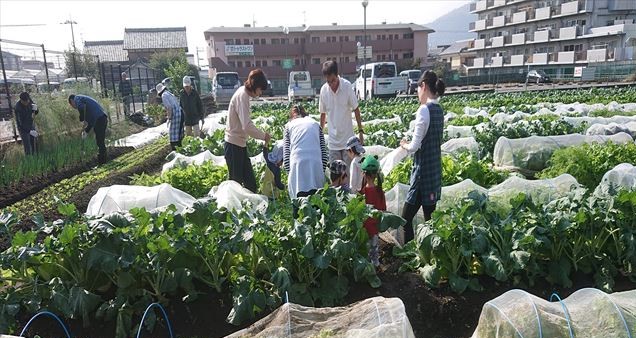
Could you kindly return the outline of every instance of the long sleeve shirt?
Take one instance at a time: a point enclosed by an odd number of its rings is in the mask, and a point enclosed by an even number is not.
[[[97,101],[91,97],[83,95],[76,95],[74,100],[76,107],[80,114],[79,119],[82,122],[86,122],[87,125],[85,129],[86,133],[90,131],[96,123],[98,119],[106,115],[103,109]]]
[[[27,133],[34,129],[33,113],[37,115],[38,111],[33,111],[32,106],[33,102],[31,101],[28,105],[24,106],[20,100],[15,105],[14,111],[15,113],[15,118],[18,130],[23,133]]]
[[[182,109],[185,116],[185,126],[192,126],[198,124],[203,118],[203,109],[202,102],[200,96],[196,90],[192,89],[189,95],[185,90],[180,90],[180,105]]]
[[[131,81],[129,80],[121,80],[119,84],[119,91],[122,97],[128,96],[132,94],[132,88]]]
[[[250,116],[250,106],[249,95],[244,86],[241,86],[232,97],[229,104],[227,126],[225,133],[225,141],[238,146],[243,147],[247,147],[247,137],[250,136],[257,139],[264,140],[265,138],[265,133],[257,128],[254,124]]]
[[[406,149],[409,153],[413,153],[417,151],[421,146],[422,142],[428,131],[430,123],[430,113],[428,108],[426,104],[422,104],[419,108],[417,112],[416,120],[414,130],[414,136],[412,141],[408,144],[404,145],[404,149]],[[433,99],[428,99],[426,103],[433,103],[437,104],[437,100]]]

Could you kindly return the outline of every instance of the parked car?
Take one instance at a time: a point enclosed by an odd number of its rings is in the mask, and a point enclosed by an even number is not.
[[[411,94],[416,94],[417,92],[417,84],[420,77],[422,73],[420,70],[407,70],[400,72],[399,76],[406,77],[408,82],[407,87],[405,92],[410,95]]]
[[[239,78],[238,72],[219,72],[214,76],[212,86],[212,94],[217,105],[228,105],[233,95],[236,91],[241,85]]]
[[[398,76],[396,62],[378,62],[376,63],[372,63],[361,66],[358,73],[358,77],[356,81],[356,95],[360,98],[364,98],[364,78],[366,77],[366,98],[381,97],[396,97],[399,93],[404,91],[407,87],[407,82],[406,77]]]
[[[292,71],[289,75],[288,98],[290,102],[301,100],[313,100],[315,97],[315,91],[312,86],[311,77],[309,71]]]
[[[534,82],[538,84],[541,83],[550,83],[551,81],[550,77],[543,71],[541,70],[530,70],[527,74],[526,78],[526,82]]]

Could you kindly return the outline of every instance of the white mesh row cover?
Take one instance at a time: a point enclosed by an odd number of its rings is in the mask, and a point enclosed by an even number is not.
[[[266,212],[268,205],[268,198],[263,195],[253,193],[235,181],[228,180],[223,182],[218,186],[213,187],[207,195],[215,199],[219,208],[224,207],[229,210],[242,210],[243,208],[242,202],[247,201],[251,203],[251,212]]]
[[[114,146],[119,147],[133,147],[137,149],[154,141],[158,139],[163,135],[166,135],[168,132],[168,127],[166,122],[158,126],[146,129],[138,133],[130,135],[119,140],[115,141]]]
[[[561,301],[557,295],[552,296],[550,301],[535,296],[519,289],[511,290],[488,302],[483,306],[478,325],[472,337],[477,338],[506,337],[515,338],[630,338],[636,337],[636,290],[608,294],[594,288],[586,288],[577,291]]]
[[[378,156],[379,158],[383,158],[392,151],[393,151],[393,149],[380,145],[372,145],[370,146],[364,146],[365,150],[365,155]]]
[[[492,116],[490,120],[494,122],[495,123],[512,123],[520,121],[525,119],[531,116],[531,114],[525,113],[520,111],[516,111],[516,112],[512,114],[502,113],[496,113],[496,114]]]
[[[162,169],[162,173],[164,173],[175,167],[184,167],[191,164],[198,165],[202,165],[204,162],[209,161],[213,162],[214,165],[219,166],[224,166],[226,163],[224,156],[216,156],[212,154],[209,150],[203,152],[193,156],[187,156],[177,153],[172,154],[168,156],[173,157],[171,161],[163,165]]]
[[[578,127],[585,122],[589,126],[596,124],[602,124],[606,125],[611,123],[624,124],[631,122],[636,122],[636,116],[623,116],[601,117],[591,117],[587,116],[581,117],[566,117],[568,116],[562,118],[566,122],[573,125],[574,127]]]
[[[464,151],[468,151],[474,154],[479,154],[479,145],[474,137],[466,137],[464,138],[454,138],[449,140],[441,145],[441,150],[443,154],[452,154]]]
[[[606,125],[604,124],[595,124],[589,127],[586,131],[586,135],[612,135],[616,134],[620,132],[624,132],[631,135],[633,139],[636,138],[636,121],[624,124],[610,123]]]
[[[387,154],[380,160],[380,164],[382,172],[385,176],[389,174],[394,167],[408,156],[408,152],[401,147],[398,147]]]
[[[320,308],[307,307],[291,303],[284,304],[271,314],[255,323],[249,327],[225,337],[228,338],[308,338],[331,337],[354,338],[411,338],[415,337],[402,301],[398,298],[372,297],[344,307]]]
[[[551,179],[535,180],[529,180],[515,176],[511,176],[503,182],[495,186],[491,187],[488,191],[488,196],[490,200],[498,202],[502,205],[507,205],[510,199],[521,193],[531,197],[534,203],[542,204],[547,203],[555,199],[566,196],[570,192],[580,186],[574,177],[568,174],[563,174],[559,176]]]
[[[606,173],[604,175],[601,181],[595,190],[595,194],[605,194],[610,192],[610,188],[617,189],[636,190],[636,168],[634,165],[627,163],[623,163],[618,165]]]
[[[456,206],[458,202],[467,197],[469,193],[474,191],[486,196],[489,190],[474,183],[471,179],[466,179],[462,181],[453,185],[442,187],[440,199],[437,204],[437,209],[445,209],[454,206]]]
[[[402,124],[402,119],[398,116],[394,116],[393,118],[385,119],[377,119],[366,121],[363,122],[364,126],[372,126],[386,124]],[[353,125],[356,125],[356,121],[352,119]]]
[[[173,205],[177,208],[177,212],[182,212],[185,208],[190,207],[196,202],[195,198],[188,194],[165,183],[152,187],[124,185],[115,185],[108,187],[99,188],[97,192],[89,202],[86,213],[91,216],[97,216],[109,214],[115,212],[125,212],[134,208],[144,208],[149,211]]]
[[[505,137],[500,137],[494,147],[493,158],[494,165],[499,168],[518,171],[527,176],[542,170],[547,167],[547,162],[550,158],[555,150],[562,148],[581,145],[585,143],[605,143],[610,141],[619,144],[633,142],[632,137],[628,134],[622,132],[617,134],[608,136],[602,135],[590,135],[572,134],[556,136],[533,136],[525,138],[513,139],[509,139]]]
[[[204,134],[209,135],[213,135],[215,131],[221,129],[225,129],[227,125],[219,123],[222,119],[227,117],[227,112],[228,111],[224,110],[219,112],[205,116],[203,125],[201,129]]]
[[[473,126],[458,126],[450,125],[445,127],[445,131],[448,135],[449,138],[457,138],[470,137],[474,137]],[[481,123],[474,126],[476,130],[483,131],[486,127],[486,123]]]

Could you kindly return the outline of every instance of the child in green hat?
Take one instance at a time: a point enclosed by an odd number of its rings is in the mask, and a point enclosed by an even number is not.
[[[365,196],[365,203],[371,205],[377,210],[386,211],[386,199],[382,187],[382,178],[380,172],[380,165],[377,156],[366,155],[363,160],[361,166],[363,174],[363,181],[361,193]],[[367,231],[369,238],[369,258],[376,268],[380,265],[379,256],[378,219],[370,218],[364,222],[364,226]]]

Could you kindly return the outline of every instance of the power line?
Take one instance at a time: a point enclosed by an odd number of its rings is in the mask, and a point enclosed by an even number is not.
[[[13,25],[0,25],[0,27],[24,27],[41,26],[45,26],[48,24],[15,24]]]

